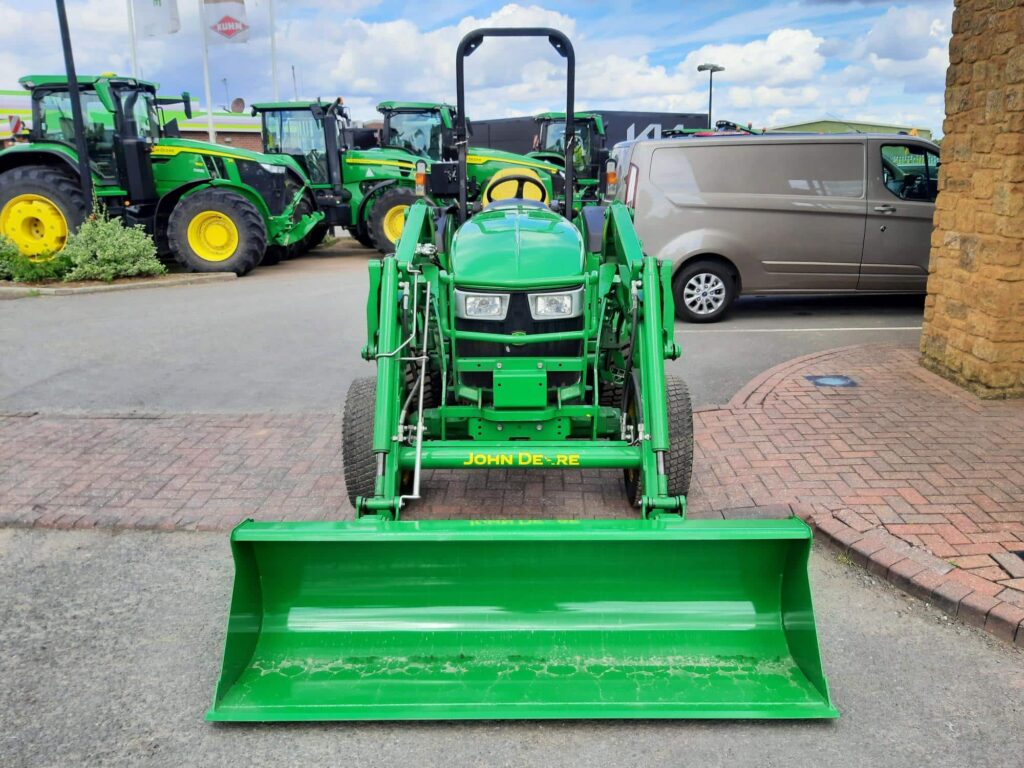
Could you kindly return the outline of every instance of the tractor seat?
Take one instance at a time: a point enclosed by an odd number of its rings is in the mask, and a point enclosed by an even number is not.
[[[544,207],[549,203],[548,194],[537,172],[529,168],[503,168],[496,173],[488,183],[481,197],[482,202],[486,208],[498,201],[535,202]],[[526,176],[535,179],[538,184],[523,183],[518,177]]]

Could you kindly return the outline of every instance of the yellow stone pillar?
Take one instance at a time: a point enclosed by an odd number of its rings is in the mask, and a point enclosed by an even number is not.
[[[939,183],[921,349],[923,365],[984,397],[1024,397],[1024,0],[958,0],[954,13],[946,89],[946,114]]]

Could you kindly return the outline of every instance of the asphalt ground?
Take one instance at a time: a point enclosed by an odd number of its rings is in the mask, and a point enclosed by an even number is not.
[[[344,236],[331,246],[297,260],[259,269],[243,279],[229,282],[100,294],[30,298],[0,302],[3,353],[0,357],[0,411],[76,411],[325,412],[338,408],[352,379],[374,371],[358,354],[365,341],[366,263],[377,255]],[[920,332],[923,297],[853,296],[849,297],[742,298],[725,321],[711,325],[678,324],[677,337],[685,352],[680,360],[669,364],[669,370],[688,379],[696,406],[723,403],[759,372],[799,355],[851,344],[890,341],[915,344]]]
[[[822,766],[1018,766],[1024,746],[1024,654],[982,632],[956,622],[880,582],[825,547],[816,548],[810,567],[823,661],[840,720],[807,722],[567,721],[276,724],[266,725],[209,724],[202,720],[219,673],[232,573],[227,538],[217,534],[0,531],[0,766],[314,766],[323,765],[406,766]]]

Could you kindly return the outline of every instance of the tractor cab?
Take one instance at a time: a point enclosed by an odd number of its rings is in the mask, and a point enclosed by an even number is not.
[[[579,187],[596,187],[607,158],[605,127],[602,116],[598,114],[577,112],[574,117],[573,126],[574,139],[571,143],[571,153]],[[536,116],[538,131],[534,138],[534,148],[530,155],[561,166],[567,153],[565,112],[548,112]]]
[[[154,202],[157,197],[148,155],[162,136],[160,106],[179,99],[158,99],[155,84],[127,77],[101,76],[79,78],[80,97],[90,165],[98,186],[120,187],[137,203]],[[32,92],[32,126],[29,139],[36,145],[55,144],[75,149],[75,134],[68,81],[65,76],[27,76],[20,79],[21,85]],[[187,102],[187,94],[180,99]]]
[[[385,148],[399,149],[430,160],[437,161],[450,158],[454,152],[452,140],[456,116],[454,108],[447,104],[433,103],[385,101],[377,106],[384,119],[381,144]]]
[[[252,114],[261,116],[262,126],[263,150],[265,154],[282,154],[290,156],[305,170],[313,185],[329,185],[333,182],[330,158],[331,153],[336,154],[344,143],[343,131],[348,119],[347,111],[339,99],[329,105],[322,102],[283,102],[255,104],[252,108]]]

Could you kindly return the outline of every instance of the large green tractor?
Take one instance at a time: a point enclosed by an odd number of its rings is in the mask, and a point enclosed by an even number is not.
[[[402,231],[408,209],[416,200],[417,166],[426,176],[425,183],[428,195],[437,203],[453,202],[458,189],[448,172],[433,173],[433,165],[453,160],[458,155],[454,142],[456,111],[450,104],[386,101],[377,106],[383,118],[381,147],[357,149],[347,145],[347,115],[339,102],[329,105],[318,102],[295,102],[255,104],[252,110],[263,117],[264,152],[288,154],[307,167],[315,186],[333,190],[344,189],[352,212],[348,230],[361,243],[385,253],[393,252]],[[501,176],[522,172],[536,176],[550,198],[561,186],[560,169],[548,162],[498,150],[471,147],[467,155],[469,200],[483,200],[491,186],[499,186]],[[328,147],[332,143],[340,149],[340,164],[332,169]],[[311,123],[321,128],[313,131]]]
[[[190,271],[247,273],[267,257],[274,258],[303,242],[325,216],[316,205],[303,169],[289,157],[269,155],[180,138],[175,121],[162,126],[160,105],[177,100],[158,98],[156,84],[114,75],[78,78],[89,165],[96,199],[130,225],[141,224],[155,239],[160,253],[169,254]],[[32,93],[32,122],[30,141],[0,152],[0,230],[30,259],[45,259],[59,252],[89,210],[80,182],[79,163],[68,82],[65,76],[27,76],[19,82]],[[186,114],[192,112],[186,96]]]
[[[346,482],[357,520],[325,522],[243,522],[231,535],[236,572],[222,674],[207,718],[220,721],[291,720],[563,718],[835,718],[819,656],[807,574],[811,530],[800,519],[685,519],[693,455],[692,411],[684,382],[665,374],[665,362],[681,353],[674,336],[671,266],[644,254],[628,208],[620,203],[574,205],[572,157],[566,156],[565,199],[552,200],[534,174],[507,175],[505,191],[481,206],[470,202],[465,119],[456,125],[458,206],[435,206],[425,197],[412,204],[396,252],[370,264],[366,359],[375,362],[377,376],[355,380],[346,399],[342,439]],[[426,469],[507,472],[618,470],[635,519],[488,519],[487,509],[473,510],[470,520],[401,520],[420,497]],[[489,37],[536,36],[547,38],[568,63],[567,115],[573,115],[574,52],[568,38],[554,29],[478,29],[462,38],[456,59],[458,114],[464,115],[464,61]],[[525,517],[543,518],[542,510],[525,509]]]
[[[586,199],[598,196],[609,154],[606,145],[606,133],[603,117],[597,113],[576,112],[573,122],[574,138],[567,147],[565,112],[546,112],[536,116],[537,132],[534,142],[534,150],[528,155],[563,167],[567,153],[572,155],[576,184],[582,198]]]

